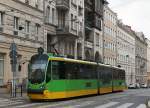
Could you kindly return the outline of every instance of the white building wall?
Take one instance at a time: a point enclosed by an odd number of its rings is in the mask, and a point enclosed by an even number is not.
[[[111,10],[108,6],[107,4],[105,7],[104,5],[104,62],[105,64],[109,64],[115,66],[116,66],[116,55],[117,57],[116,52],[116,39],[117,23],[117,14]]]
[[[122,29],[123,28],[118,27],[117,30],[117,54],[118,52],[117,57],[117,65],[120,65],[124,70],[125,68],[126,76],[126,81],[127,85],[134,83],[135,83],[135,38],[132,36],[127,32]]]
[[[65,27],[69,29],[68,33],[65,37],[65,39],[61,39],[61,41],[58,46],[60,47],[58,48],[61,54],[65,56],[69,54],[73,56],[74,56],[75,59],[77,59],[77,49],[78,51],[77,46],[77,44],[80,43],[81,45],[81,55],[83,59],[84,57],[84,0],[70,0],[69,3],[69,10],[67,11],[65,11]],[[81,9],[81,14],[79,14],[79,10],[80,12],[79,6]],[[58,17],[58,11],[57,13],[57,19]],[[71,15],[73,15],[73,18],[71,18]],[[67,38],[68,35],[68,40]]]
[[[29,4],[25,4],[23,0],[0,0],[0,12],[4,13],[3,14],[3,25],[1,25],[2,31],[0,31],[0,53],[3,57],[4,59],[4,63],[3,76],[0,76],[0,83],[3,85],[7,84],[7,80],[8,81],[12,79],[12,75],[10,61],[9,53],[10,51],[10,45],[13,41],[14,42],[17,44],[17,51],[19,55],[18,58],[17,67],[20,63],[21,67],[22,65],[22,69],[19,73],[18,69],[17,69],[15,77],[18,81],[23,81],[21,80],[27,77],[27,70],[28,62],[27,62],[31,56],[37,52],[37,48],[41,46],[42,48],[43,46],[43,36],[44,32],[43,21],[43,8],[40,7],[44,6],[41,4],[44,2],[38,3],[39,7],[35,7],[34,3],[35,2],[31,0]],[[21,30],[15,29],[14,26],[14,17],[17,17],[18,19],[18,27],[23,27],[23,29]],[[26,32],[25,27],[26,29],[25,22],[25,21],[29,21],[29,32]],[[38,24],[38,34],[35,29],[36,28],[36,24]],[[15,31],[18,34],[14,34]]]

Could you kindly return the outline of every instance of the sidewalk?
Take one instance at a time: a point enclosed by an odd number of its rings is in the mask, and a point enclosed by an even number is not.
[[[10,93],[9,93],[7,88],[0,88],[0,98],[13,99],[19,98],[22,99],[28,99],[27,94],[26,93],[22,93],[22,98],[21,95],[20,93],[17,93],[17,96],[13,98],[12,98]]]

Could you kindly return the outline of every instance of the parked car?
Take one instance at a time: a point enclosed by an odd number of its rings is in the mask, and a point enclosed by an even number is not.
[[[141,88],[148,88],[147,84],[141,84]]]
[[[138,83],[136,83],[136,87],[139,88],[140,88],[140,84]]]
[[[128,88],[130,89],[134,89],[135,87],[135,85],[133,84],[129,84]]]
[[[130,84],[129,84],[128,88],[131,89],[135,89],[140,88],[140,85],[137,83],[132,84],[134,83]]]

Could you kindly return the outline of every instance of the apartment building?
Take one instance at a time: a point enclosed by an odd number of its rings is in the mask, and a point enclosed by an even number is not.
[[[125,70],[126,74],[126,82],[128,86],[131,84],[135,84],[136,80],[135,67],[135,36],[132,31],[131,27],[127,25],[125,25],[120,21],[118,21],[117,26],[117,66],[119,66]]]
[[[82,59],[84,55],[83,56],[84,52],[84,32],[84,0],[57,0],[56,3],[56,20],[57,18],[56,38],[53,42],[55,43],[55,52],[57,52],[57,54],[70,58],[78,59],[76,58]]]
[[[56,2],[53,0],[43,0],[44,4],[43,3],[44,13],[43,12],[44,20],[43,18],[44,26],[44,38],[43,36],[44,40],[44,51],[49,53],[49,52],[53,53],[51,52],[55,53],[56,46],[57,40],[58,42],[57,38],[58,38],[56,35],[57,20],[56,13]]]
[[[104,63],[107,64],[114,66],[116,66],[117,53],[115,52],[117,52],[116,49],[116,44],[117,36],[116,38],[117,34],[116,36],[117,32],[117,14],[111,10],[108,6],[108,5],[107,3],[104,7]]]
[[[140,84],[144,84],[142,83],[146,84],[147,82],[147,46],[146,39],[143,33],[141,32],[135,32],[136,36],[135,41],[135,66],[136,70],[135,68],[136,76],[136,82]]]
[[[147,76],[148,76],[147,80],[147,84],[150,88],[150,40],[148,39],[146,39],[147,45]]]
[[[11,70],[10,59],[9,55],[10,49],[10,43],[15,42],[17,46],[17,50],[18,54],[17,59],[17,68],[20,64],[21,68],[14,73],[16,81],[23,81],[21,80],[27,77],[27,66],[29,58],[35,53],[37,52],[36,50],[39,46],[43,47],[43,37],[44,32],[43,25],[43,0],[0,0],[0,86],[5,85],[8,81],[12,79],[13,74]]]
[[[85,36],[84,40],[85,38],[84,44],[85,54],[85,58],[86,60],[90,60],[98,62],[103,62],[103,8],[105,7],[103,7],[106,2],[107,1],[101,0],[85,0],[85,20],[84,18],[85,22]]]

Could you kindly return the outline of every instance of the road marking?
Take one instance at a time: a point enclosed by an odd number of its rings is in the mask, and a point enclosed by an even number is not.
[[[118,108],[127,108],[133,105],[135,103],[126,103],[122,105],[117,107]]]
[[[42,106],[42,103],[28,103],[30,104],[21,105],[13,107],[14,108],[19,108],[30,107],[36,105],[40,105],[41,104]]]
[[[0,100],[0,103],[11,101],[8,99],[2,99],[4,100]]]
[[[65,107],[67,108],[78,108],[87,106],[95,102],[96,101],[87,101],[83,102],[80,104],[68,106]]]
[[[59,103],[50,104],[44,105],[37,107],[35,108],[44,108],[55,107],[61,105],[69,104],[73,102],[77,102],[74,100],[70,100],[72,101],[67,101]]]
[[[108,102],[110,103],[105,104],[95,107],[96,108],[107,108],[118,104],[120,102]]]
[[[137,107],[135,108],[146,108],[146,105],[145,104],[141,104]]]
[[[14,102],[10,103],[7,103],[9,104],[5,103],[0,105],[0,107],[4,107],[13,105],[22,104],[24,102]]]

